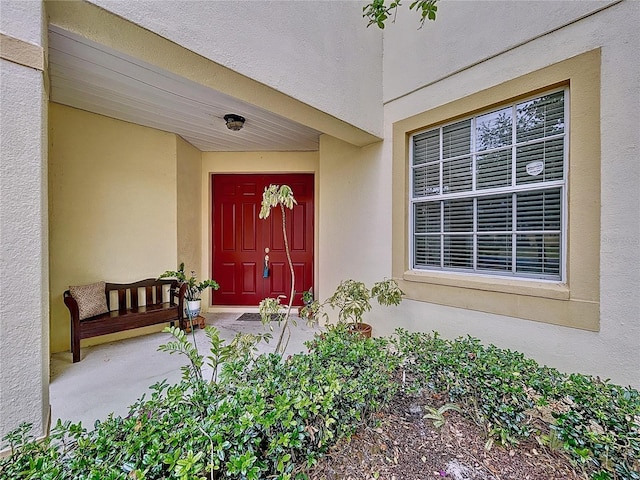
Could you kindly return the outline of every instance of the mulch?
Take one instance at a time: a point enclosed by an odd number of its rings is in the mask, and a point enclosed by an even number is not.
[[[530,438],[513,447],[488,446],[486,432],[463,414],[451,410],[445,413],[446,423],[440,428],[436,428],[431,420],[424,418],[425,406],[439,407],[438,401],[426,394],[419,396],[398,393],[385,411],[376,414],[372,426],[363,426],[349,439],[342,440],[330,450],[308,474],[311,480],[368,480],[372,479],[403,480],[447,479],[452,480],[583,480],[589,477],[573,467],[568,458],[558,451],[553,451]]]

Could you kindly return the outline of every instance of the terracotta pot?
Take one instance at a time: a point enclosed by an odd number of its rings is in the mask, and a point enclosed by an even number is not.
[[[364,323],[353,323],[351,324],[350,325],[350,329],[354,332],[356,332],[366,338],[371,338],[372,334],[372,326],[368,324]]]

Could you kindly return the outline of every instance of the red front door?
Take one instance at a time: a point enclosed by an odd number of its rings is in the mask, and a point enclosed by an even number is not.
[[[264,189],[270,184],[286,184],[291,187],[297,203],[292,211],[285,208],[286,229],[296,280],[296,296],[293,304],[301,304],[301,293],[313,286],[313,218],[314,178],[312,174],[215,174],[212,180],[213,201],[212,218],[214,236],[212,248],[213,276],[220,285],[220,289],[214,292],[214,305],[257,306],[263,298],[284,295],[283,304],[288,301],[291,285],[291,275],[287,260],[282,229],[282,217],[280,208],[273,208],[267,220],[258,219]],[[264,271],[266,248],[269,252],[268,276]]]

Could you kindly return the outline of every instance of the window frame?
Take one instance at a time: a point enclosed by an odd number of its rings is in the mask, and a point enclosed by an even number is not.
[[[473,310],[501,316],[502,321],[528,320],[591,331],[600,331],[600,261],[601,227],[600,223],[601,175],[600,167],[601,141],[600,127],[601,49],[597,48],[494,84],[464,96],[455,96],[455,88],[446,88],[447,78],[434,91],[448,92],[449,98],[429,97],[427,91],[420,96],[425,107],[419,112],[392,120],[391,232],[392,244],[391,260],[392,274],[406,294],[407,306],[416,301],[458,308],[449,311],[455,318],[463,314],[464,310]],[[445,123],[452,122],[492,108],[567,86],[570,91],[570,112],[566,121],[570,122],[568,161],[565,167],[569,173],[566,179],[567,211],[564,217],[566,237],[566,273],[561,282],[441,271],[419,271],[410,269],[409,244],[410,232],[408,200],[410,194],[409,173],[410,135]]]
[[[568,177],[570,125],[570,90],[568,84],[503,103],[419,130],[409,134],[409,196],[408,200],[409,228],[408,237],[409,271],[428,272],[458,273],[472,275],[510,278],[548,282],[567,282],[567,257]],[[556,233],[560,236],[559,271],[558,276],[517,272],[517,240],[518,234],[516,218],[517,210],[512,208],[511,249],[511,273],[478,268],[478,203],[476,199],[510,195],[515,196],[519,193],[552,190],[560,189],[560,230]],[[471,199],[473,203],[472,231],[464,233],[473,237],[472,269],[466,269],[441,266],[416,266],[415,257],[415,205],[420,204],[443,202],[458,199]],[[516,122],[512,121],[511,142],[508,147],[501,147],[478,150],[476,144],[477,118],[492,113],[509,108],[516,113],[517,105],[563,91],[563,113],[564,129],[562,133],[527,142],[513,142],[516,134]],[[516,173],[517,157],[515,153],[519,146],[541,143],[559,138],[563,138],[563,172],[561,180],[518,185]],[[419,196],[414,196],[414,171],[422,166],[414,164],[415,137],[438,129],[439,143],[439,194]],[[477,157],[483,155],[505,150],[511,149],[511,185],[503,187],[479,189],[477,183]],[[455,193],[442,193],[444,176],[443,169],[444,162],[466,157],[470,156],[472,173],[472,190]],[[466,121],[470,119],[470,130],[471,136],[469,153],[446,158],[443,154],[444,136],[443,132],[446,127]],[[444,243],[441,239],[441,248],[440,261],[444,264]],[[442,239],[445,234],[444,226],[441,222],[439,235]]]

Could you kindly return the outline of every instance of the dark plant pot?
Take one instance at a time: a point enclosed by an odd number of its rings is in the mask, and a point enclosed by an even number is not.
[[[372,326],[368,324],[364,323],[353,323],[348,325],[351,331],[359,333],[361,335],[366,338],[371,338],[372,334]]]
[[[303,308],[305,308],[305,306],[299,306],[298,309],[298,316],[301,318],[305,318],[308,320],[312,319],[313,315],[314,314],[310,311],[308,311],[307,310],[306,315],[304,315]]]

